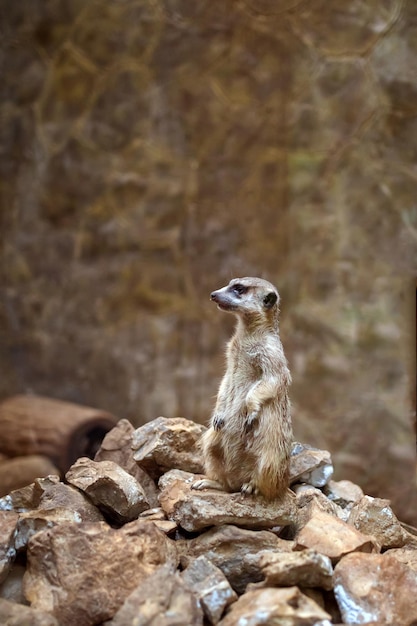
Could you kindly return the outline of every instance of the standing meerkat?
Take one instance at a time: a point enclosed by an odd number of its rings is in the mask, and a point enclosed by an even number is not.
[[[211,298],[221,310],[234,313],[238,318],[235,332],[227,346],[227,368],[219,388],[217,399],[210,426],[202,438],[202,448],[207,478],[197,481],[192,486],[196,489],[213,488],[233,492],[240,491],[244,494],[261,494],[269,499],[280,497],[288,486],[288,471],[292,440],[292,432],[288,391],[291,378],[279,333],[278,319],[279,313],[279,295],[277,290],[270,282],[254,277],[232,279],[228,285],[212,293]]]

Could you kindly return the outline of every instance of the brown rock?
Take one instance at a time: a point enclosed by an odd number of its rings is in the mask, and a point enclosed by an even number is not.
[[[331,562],[329,558],[311,549],[307,549],[299,552],[287,552],[265,551],[260,558],[259,563],[260,567],[265,578],[261,583],[257,583],[257,587],[282,587],[287,586],[320,587],[329,591],[332,587],[332,580],[333,570]]]
[[[202,425],[181,417],[171,418],[159,417],[134,431],[132,439],[132,447],[134,451],[134,458],[139,464],[152,478],[156,479],[164,473],[175,468],[194,473],[200,473],[204,471],[201,458],[201,454],[198,448],[198,443],[206,428]]]
[[[348,514],[345,515],[344,510],[325,496],[322,491],[317,488],[307,485],[297,485],[293,488],[296,493],[297,519],[297,526],[299,529],[303,527],[314,514],[318,512],[323,512],[346,521]]]
[[[305,595],[296,587],[290,587],[281,589],[271,588],[249,591],[239,598],[232,606],[230,611],[223,620],[219,622],[219,626],[238,626],[245,624],[252,626],[264,626],[270,624],[285,624],[285,626],[312,626],[323,623],[327,623],[331,616],[311,599]]]
[[[336,517],[320,511],[316,511],[307,523],[296,536],[296,550],[310,548],[330,558],[333,563],[337,562],[342,556],[351,552],[359,551],[364,552],[371,552],[380,551],[373,537],[368,536],[361,533],[351,526]]]
[[[139,517],[142,519],[153,520],[151,521],[160,520],[166,520],[167,518],[165,513],[161,507],[155,507],[151,509],[148,509],[142,512]]]
[[[0,597],[15,603],[22,604],[27,604],[23,592],[23,577],[26,570],[26,567],[20,563],[14,562],[5,580],[0,585]]]
[[[17,513],[10,511],[0,511],[0,583],[5,579],[14,560],[16,554],[14,538],[18,517]]]
[[[36,534],[28,543],[28,569],[24,579],[24,594],[34,608],[52,613],[59,621],[60,626],[72,626],[76,624],[92,626],[112,617],[130,593],[159,566],[166,563],[175,566],[177,560],[175,544],[156,528],[152,522],[138,520],[115,530],[103,523],[63,524]]]
[[[70,468],[66,475],[68,482],[85,492],[93,503],[115,520],[122,523],[136,519],[140,513],[149,507],[144,491],[135,478],[112,461],[93,461],[83,456]]]
[[[39,509],[48,510],[60,508],[66,508],[72,511],[77,511],[81,518],[81,521],[103,521],[103,517],[100,512],[83,493],[74,487],[60,482],[59,477],[54,475],[35,480],[32,484],[19,490],[14,491],[10,494],[0,499],[0,509],[7,510],[12,510],[22,513]]]
[[[399,548],[407,545],[417,547],[417,537],[406,531],[402,526],[391,509],[389,500],[379,498],[375,498],[365,495],[355,504],[350,513],[348,523],[352,525],[361,532],[365,534],[374,536],[383,549],[392,548]]]
[[[174,522],[169,520],[154,520],[153,522],[158,529],[159,529],[167,535],[172,536],[173,536],[178,529],[178,525]]]
[[[237,595],[233,590],[223,572],[203,555],[193,560],[192,560],[182,575],[184,581],[187,585],[195,594],[201,606],[205,616],[211,624],[217,624],[225,610],[227,606],[237,600]]]
[[[253,531],[242,529],[232,525],[226,525],[221,527],[211,529],[187,543],[187,555],[184,559],[184,564],[188,564],[191,558],[203,555],[222,571],[235,591],[240,594],[244,592],[248,583],[261,581],[263,579],[258,556],[261,551],[278,549],[283,551],[287,549],[291,550],[292,544],[276,537],[273,533],[266,531]]]
[[[46,481],[42,483],[42,491],[37,508],[45,511],[63,508],[70,510],[76,511],[82,522],[92,522],[103,521],[103,517],[97,507],[93,505],[90,499],[75,487],[59,482],[55,483]],[[35,490],[39,486],[35,480]]]
[[[21,456],[5,460],[0,465],[0,496],[4,496],[14,490],[19,489],[33,482],[36,478],[43,477],[53,474],[59,474],[59,471],[52,461],[46,457],[41,455],[29,455],[27,456]]]
[[[312,447],[306,444],[294,443],[290,460],[290,485],[297,482],[310,484],[315,487],[323,487],[331,479],[334,470],[330,453],[325,450],[320,450]]]
[[[330,500],[343,508],[349,507],[362,498],[364,494],[362,488],[348,480],[344,480],[336,481],[330,480],[324,488],[324,492],[329,499]]]
[[[344,622],[350,624],[362,624],[372,622],[379,624],[410,626],[417,622],[417,578],[415,572],[389,554],[380,555],[355,553],[347,555],[337,564],[334,574],[334,591]]]
[[[20,514],[16,529],[15,544],[16,550],[19,551],[27,547],[29,539],[38,532],[42,531],[57,525],[65,523],[80,523],[83,521],[78,511],[63,507],[52,509],[38,509]]]
[[[169,566],[164,566],[159,568],[138,586],[127,598],[112,620],[106,623],[104,626],[203,626],[203,613],[194,594],[188,587],[178,574],[173,572],[173,568]]]
[[[132,424],[127,419],[121,419],[114,428],[107,433],[102,442],[100,447],[95,456],[94,461],[103,461],[108,460],[114,462],[134,477],[142,487],[146,495],[146,498],[152,508],[158,506],[158,490],[153,480],[145,470],[140,467],[133,457],[132,442],[132,436],[135,430]]]
[[[37,479],[29,485],[13,491],[0,499],[0,510],[13,510],[17,512],[22,512],[32,510],[37,507],[43,494],[51,485],[55,485],[59,483],[60,479],[58,475],[51,475],[46,477]]]
[[[176,470],[171,470],[160,479],[159,485],[161,489],[160,498],[160,503],[169,519],[173,519],[183,528],[188,531],[194,531],[214,525],[236,524],[243,528],[262,529],[288,525],[294,523],[296,519],[296,510],[293,498],[288,491],[281,500],[268,501],[258,496],[245,496],[239,493],[232,494],[210,489],[199,491],[190,489],[197,476]]]
[[[384,555],[391,555],[417,573],[417,549],[409,548],[399,548],[395,549],[390,549],[385,552]]]
[[[57,620],[53,616],[46,613],[24,605],[14,603],[0,597],[0,623],[4,626],[60,626]]]

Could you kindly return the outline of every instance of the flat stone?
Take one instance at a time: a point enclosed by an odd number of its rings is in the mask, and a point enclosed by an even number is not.
[[[330,558],[333,563],[337,562],[342,556],[351,552],[359,551],[364,552],[375,552],[380,550],[373,537],[362,534],[354,528],[336,517],[320,511],[316,511],[304,527],[300,530],[295,539],[296,544],[295,550],[310,548]]]
[[[67,481],[86,493],[93,503],[99,507],[102,511],[116,521],[123,523],[137,518],[141,512],[149,508],[144,491],[135,478],[112,461],[94,461],[83,456],[70,468],[66,475]]]
[[[18,518],[18,514],[13,511],[0,511],[0,583],[5,579],[15,558],[16,552],[14,539]]]
[[[122,606],[111,620],[103,626],[203,626],[203,613],[194,594],[189,588],[179,574],[174,572],[172,567],[166,565],[156,569],[154,573],[148,577],[127,597]]]
[[[330,452],[314,448],[306,444],[294,443],[293,446],[290,459],[290,484],[298,483],[306,483],[316,487],[322,487],[327,484],[333,474],[334,470]]]
[[[249,591],[240,597],[232,606],[226,617],[219,622],[219,626],[238,626],[242,625],[259,626],[265,626],[269,624],[285,624],[285,626],[330,626],[330,615],[311,599],[304,594],[296,587],[270,588]]]
[[[344,480],[336,481],[330,480],[324,488],[324,492],[328,498],[330,500],[343,508],[349,507],[362,498],[364,494],[360,486],[348,480]]]
[[[62,524],[38,533],[28,543],[28,564],[24,582],[24,593],[33,608],[53,614],[61,626],[72,626],[76,624],[91,626],[112,618],[128,596],[144,579],[165,563],[174,567],[178,564],[175,543],[166,537],[152,522],[138,520],[127,524],[119,529],[113,529],[103,523]]]
[[[387,554],[380,555],[355,553],[346,556],[335,566],[334,579],[334,592],[344,623],[353,624],[362,624],[372,622],[379,624],[410,626],[417,621],[417,577],[415,572],[404,564],[398,561],[394,556]]]
[[[394,548],[400,548],[406,545],[417,547],[417,537],[406,531],[401,525],[391,508],[389,500],[379,498],[375,498],[365,495],[352,507],[348,522],[362,533],[374,536],[383,549]]]
[[[269,501],[259,496],[245,496],[239,493],[232,494],[211,489],[199,491],[190,489],[196,479],[195,475],[174,470],[164,475],[160,480],[159,484],[161,491],[159,499],[161,506],[169,518],[175,521],[183,528],[188,531],[196,531],[211,526],[218,526],[226,524],[235,524],[245,528],[264,529],[278,526],[282,527],[295,523],[296,515],[295,499],[288,491],[281,500]]]
[[[202,555],[191,562],[182,574],[183,580],[196,596],[208,621],[212,624],[217,624],[221,618],[227,606],[236,601],[238,596],[232,588],[222,571],[204,556]]]
[[[247,530],[231,525],[226,525],[221,527],[211,529],[192,540],[187,542],[183,549],[187,552],[181,560],[183,565],[188,565],[191,559],[203,555],[222,571],[235,591],[239,594],[244,593],[248,583],[261,581],[263,577],[259,562],[259,554],[264,550],[277,550],[284,551],[292,549],[292,542],[287,542],[275,536],[271,531],[255,531]]]
[[[260,583],[256,583],[257,587],[286,587],[290,586],[313,587],[321,587],[326,590],[332,589],[332,580],[333,570],[330,558],[310,549],[301,551],[290,552],[265,551],[260,558],[259,564],[265,579]]]
[[[171,418],[160,417],[135,430],[132,437],[132,447],[134,451],[134,458],[138,463],[152,478],[157,479],[164,473],[174,468],[194,473],[203,473],[204,471],[201,454],[198,444],[207,427],[181,417]]]
[[[12,602],[3,598],[0,598],[0,623],[4,626],[60,626],[59,621],[51,615],[28,606],[26,606]]]
[[[121,419],[114,428],[107,433],[102,442],[100,447],[95,456],[94,461],[113,461],[136,479],[143,489],[150,507],[158,507],[158,491],[155,483],[146,471],[140,467],[133,457],[132,442],[132,437],[135,429],[131,423],[125,419]]]

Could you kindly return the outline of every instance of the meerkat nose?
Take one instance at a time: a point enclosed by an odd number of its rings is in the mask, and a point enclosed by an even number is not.
[[[210,296],[211,300],[215,300],[214,301],[217,299],[217,292],[215,291],[213,291]]]

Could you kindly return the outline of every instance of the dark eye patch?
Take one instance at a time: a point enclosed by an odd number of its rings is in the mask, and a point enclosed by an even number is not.
[[[243,285],[239,283],[237,284],[236,284],[231,287],[232,291],[238,295],[242,295],[248,292],[248,287],[246,287]]]

